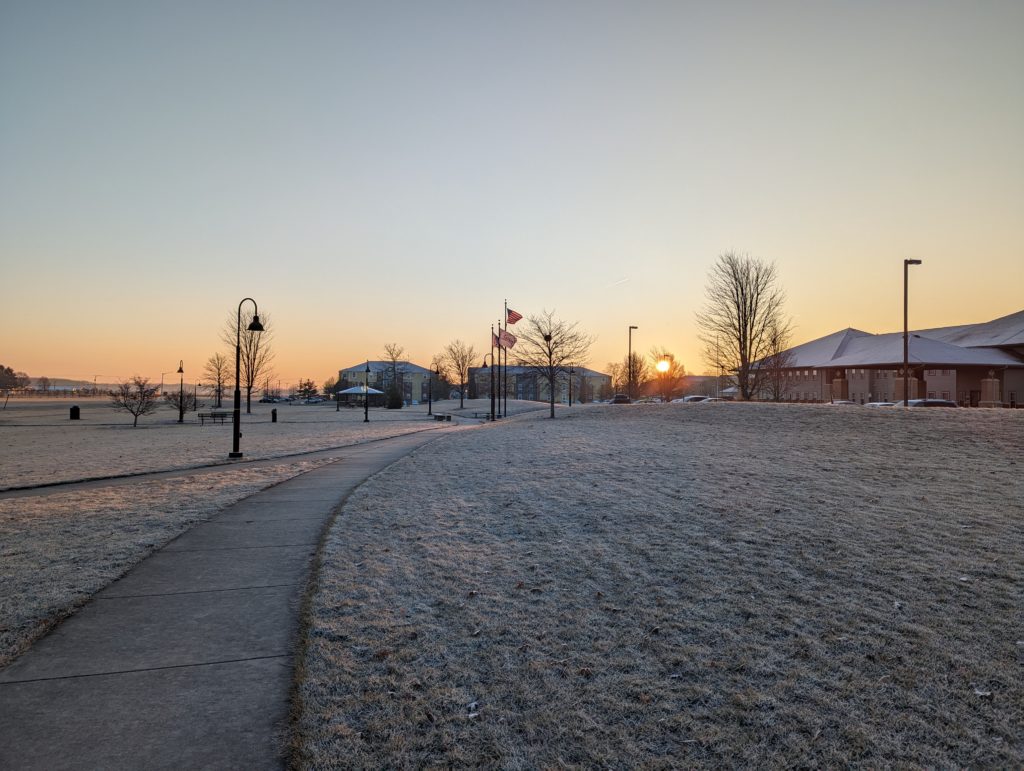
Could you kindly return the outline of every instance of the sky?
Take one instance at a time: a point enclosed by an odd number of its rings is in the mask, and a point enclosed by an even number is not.
[[[285,382],[326,378],[397,343],[421,365],[455,338],[485,350],[504,303],[526,315],[548,309],[596,337],[588,364],[598,370],[625,357],[630,324],[634,350],[667,347],[692,373],[705,371],[694,315],[702,305],[707,274],[719,254],[732,250],[775,262],[798,343],[850,326],[876,333],[902,328],[902,259],[923,259],[911,274],[911,326],[922,328],[982,321],[1024,309],[1024,2],[344,2],[0,1],[0,363],[33,375],[111,381],[139,374],[156,380],[183,360],[187,381],[197,378],[243,298],[252,297],[274,326],[275,375]]]

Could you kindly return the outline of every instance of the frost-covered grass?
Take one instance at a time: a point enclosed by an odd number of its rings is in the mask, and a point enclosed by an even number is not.
[[[0,415],[0,490],[46,483],[96,478],[169,469],[192,468],[226,461],[233,440],[230,419],[223,425],[200,425],[195,413],[186,413],[185,424],[177,424],[177,412],[164,404],[156,414],[141,417],[135,429],[130,415],[111,409],[104,398],[75,400],[12,399]],[[254,403],[252,415],[245,415],[243,403],[241,448],[247,459],[271,458],[359,443],[432,427],[425,404],[397,410],[370,409],[370,423],[363,423],[363,409],[343,408],[338,412],[333,404],[299,405]],[[73,402],[81,407],[81,420],[69,421],[69,408]],[[458,401],[440,403],[437,409],[457,413]],[[278,423],[271,423],[271,410],[278,409]],[[224,411],[232,411],[226,401]]]
[[[268,486],[326,463],[331,459],[286,462],[257,468],[243,467],[214,472],[138,482],[131,485],[99,487],[0,500],[0,648],[0,667],[8,662],[59,621],[138,562],[198,522],[208,519],[221,509]]]
[[[555,767],[840,766],[1021,767],[1024,763],[1024,480],[1024,412],[969,410],[876,410],[793,405],[714,404],[585,407],[552,422],[534,416],[452,436],[399,462],[356,491],[342,510],[324,548],[322,571],[310,602],[305,650],[300,663],[294,765],[305,767]]]

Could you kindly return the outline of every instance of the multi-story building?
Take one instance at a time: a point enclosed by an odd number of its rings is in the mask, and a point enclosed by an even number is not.
[[[550,401],[550,393],[547,379],[539,374],[533,367],[511,366],[501,368],[502,373],[507,372],[507,398],[538,401]],[[611,389],[611,379],[609,375],[585,368],[572,367],[572,401],[588,402],[607,397]],[[489,398],[491,392],[490,367],[474,367],[469,369],[469,398]],[[559,379],[555,396],[557,402],[565,402],[569,401],[570,381],[569,371],[567,369]],[[502,385],[497,378],[498,369],[495,369],[495,394],[502,394]]]
[[[432,374],[431,370],[407,361],[392,362],[387,360],[381,361],[372,360],[339,370],[339,381],[343,388],[365,384],[369,367],[369,387],[387,392],[396,378],[404,401],[409,404],[427,401],[429,384],[436,375]]]
[[[938,398],[955,400],[962,406],[1020,406],[1024,400],[1024,310],[989,322],[915,331],[908,336],[908,359],[910,374],[907,385],[909,398]],[[848,399],[861,403],[873,401],[896,401],[904,398],[902,332],[873,334],[849,328],[789,349],[780,359],[783,364],[776,372],[783,401],[809,402]]]

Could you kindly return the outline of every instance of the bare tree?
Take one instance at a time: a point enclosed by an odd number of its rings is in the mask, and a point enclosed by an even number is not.
[[[639,353],[635,351],[623,358],[621,363],[608,366],[613,367],[612,378],[614,388],[617,393],[627,393],[635,395],[641,392],[643,387],[650,379],[651,375],[647,360]]]
[[[195,391],[183,390],[173,391],[167,392],[164,396],[164,400],[174,408],[181,415],[189,411],[194,411],[204,406],[198,399]]]
[[[389,385],[385,389],[389,395],[389,406],[397,401],[402,402],[404,395],[404,388],[403,377],[405,373],[405,366],[399,366],[406,349],[395,342],[384,345],[385,353],[383,358],[390,363],[391,376]]]
[[[706,289],[707,298],[704,308],[695,315],[700,332],[699,339],[704,343],[704,358],[720,371],[730,372],[742,399],[749,400],[760,392],[767,370],[755,365],[769,354],[773,329],[789,330],[789,322],[783,316],[784,293],[777,285],[777,276],[775,264],[749,256],[729,252],[721,254],[709,274]]]
[[[51,388],[51,382],[50,377],[42,376],[37,379],[38,389],[44,393],[48,393]]]
[[[556,318],[554,311],[543,310],[540,314],[529,316],[524,327],[519,330],[518,340],[517,363],[529,369],[548,384],[550,400],[550,419],[555,417],[556,390],[563,374],[567,374],[570,364],[581,366],[585,363],[593,337],[579,330],[577,322],[568,322]]]
[[[149,386],[149,379],[138,376],[134,376],[131,380],[119,383],[115,389],[109,392],[112,407],[118,410],[126,411],[134,416],[133,427],[137,427],[138,418],[143,415],[150,414],[156,411],[158,404],[158,386]]]
[[[222,407],[222,400],[224,388],[231,375],[230,368],[230,363],[227,357],[220,353],[215,353],[206,362],[203,374],[204,379],[210,381],[215,393],[216,402],[215,407],[218,408]]]
[[[270,344],[273,332],[269,315],[265,313],[260,314],[260,320],[264,331],[258,332],[247,329],[255,314],[251,311],[242,309],[241,316],[240,347],[240,387],[246,390],[246,412],[251,414],[251,396],[253,388],[260,378],[269,378],[271,374],[271,365],[274,355]],[[229,361],[234,358],[238,316],[236,312],[231,312],[222,332],[222,339],[229,347],[230,352]]]
[[[665,348],[656,346],[650,350],[650,359],[653,369],[653,375],[652,382],[655,393],[661,397],[663,401],[668,402],[680,394],[684,386],[686,374],[684,366],[675,359],[674,355]]]
[[[452,383],[458,385],[460,397],[460,408],[464,407],[465,392],[469,374],[469,370],[479,356],[474,347],[456,339],[447,345],[442,354],[445,364],[444,368],[446,375],[446,379],[450,379]]]
[[[789,350],[791,334],[788,326],[781,327],[773,325],[769,332],[769,348],[768,355],[758,363],[758,367],[764,370],[762,394],[772,401],[778,402],[789,398],[789,387],[788,370],[794,366],[795,358]]]

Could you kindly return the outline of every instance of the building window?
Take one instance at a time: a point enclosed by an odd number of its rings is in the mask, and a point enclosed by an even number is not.
[[[947,400],[949,399],[949,392],[947,391],[942,391],[942,397],[940,398]]]
[[[927,398],[932,399],[936,398],[935,397],[935,392],[933,391],[928,391],[927,394]]]

